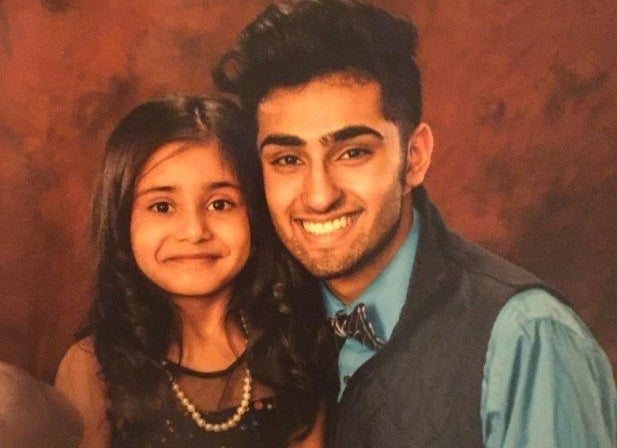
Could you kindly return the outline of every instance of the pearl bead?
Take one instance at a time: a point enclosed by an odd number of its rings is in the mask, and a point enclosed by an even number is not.
[[[239,423],[243,416],[249,409],[252,388],[251,383],[252,380],[249,368],[245,369],[246,375],[244,382],[242,398],[240,404],[233,415],[228,419],[221,423],[217,423],[213,424],[206,421],[193,403],[185,395],[180,386],[169,372],[168,373],[171,383],[171,388],[179,402],[186,410],[197,426],[207,431],[216,432],[226,431],[234,427]]]
[[[226,420],[225,422],[212,424],[206,421],[193,403],[186,396],[180,386],[175,380],[172,374],[165,368],[171,384],[171,388],[176,398],[185,409],[198,427],[210,432],[216,432],[225,431],[236,426],[241,421],[242,417],[249,409],[252,388],[251,384],[252,380],[250,369],[245,368],[245,376],[243,380],[243,392],[240,404],[233,416]],[[249,329],[243,314],[240,315],[241,321],[245,333],[248,337]],[[167,363],[165,360],[162,367],[166,367]]]

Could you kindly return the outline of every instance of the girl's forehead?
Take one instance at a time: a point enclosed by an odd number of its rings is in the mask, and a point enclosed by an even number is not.
[[[215,137],[204,141],[180,141],[168,143],[156,149],[147,160],[140,172],[137,179],[138,182],[154,170],[168,169],[184,159],[192,157],[196,153],[200,153],[205,157],[201,157],[203,163],[197,166],[198,169],[209,170],[215,166],[230,172],[235,175],[235,171],[220,143]]]

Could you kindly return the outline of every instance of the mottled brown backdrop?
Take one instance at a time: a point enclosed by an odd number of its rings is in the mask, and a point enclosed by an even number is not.
[[[424,75],[427,120],[436,133],[436,149],[428,186],[453,228],[533,271],[565,292],[617,366],[617,156],[617,2],[611,0],[482,1],[384,0],[376,3],[415,19],[421,34],[420,60]],[[0,360],[20,365],[38,377],[50,380],[88,306],[93,254],[87,235],[89,201],[103,143],[113,124],[134,105],[150,97],[178,91],[192,93],[211,91],[210,70],[213,61],[232,41],[236,33],[265,6],[267,0],[0,0]]]

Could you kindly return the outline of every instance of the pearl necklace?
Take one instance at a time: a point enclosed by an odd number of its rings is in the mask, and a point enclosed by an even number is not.
[[[235,413],[228,419],[221,423],[211,423],[207,422],[201,413],[197,410],[195,405],[190,401],[172,375],[169,371],[167,372],[170,379],[172,391],[179,402],[198,426],[206,431],[215,432],[226,431],[236,426],[240,421],[243,415],[248,411],[251,397],[252,385],[252,379],[250,371],[247,367],[245,373],[242,398],[240,404],[237,408]]]
[[[211,423],[207,422],[202,414],[197,410],[195,405],[190,401],[180,386],[175,380],[172,374],[166,369],[171,384],[171,388],[176,398],[197,425],[197,426],[206,431],[213,432],[217,432],[226,431],[236,426],[240,421],[245,413],[248,411],[251,397],[252,385],[252,381],[251,372],[247,366],[245,373],[242,397],[240,403],[235,412],[230,418],[223,422],[219,423]],[[244,331],[248,336],[248,326],[242,314],[241,320]],[[168,363],[164,361],[164,366]]]

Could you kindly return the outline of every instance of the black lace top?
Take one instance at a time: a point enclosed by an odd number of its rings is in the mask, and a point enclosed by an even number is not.
[[[167,448],[224,448],[274,448],[287,446],[288,430],[282,426],[278,417],[273,392],[265,386],[253,381],[249,408],[235,427],[219,432],[206,431],[198,426],[171,391],[171,381],[169,387],[172,406],[153,416],[147,427],[125,424],[115,429],[112,439],[112,448],[162,447]],[[175,381],[179,384],[186,396],[196,407],[199,412],[208,423],[220,423],[226,421],[235,414],[242,398],[246,365],[241,357],[224,370],[215,372],[199,372],[170,362],[167,366]]]

